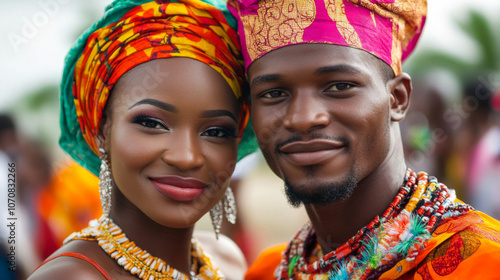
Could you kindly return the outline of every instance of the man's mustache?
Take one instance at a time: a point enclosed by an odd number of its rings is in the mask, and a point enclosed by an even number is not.
[[[340,136],[329,136],[325,134],[321,134],[317,133],[315,134],[311,134],[310,136],[304,137],[304,135],[296,134],[291,135],[289,138],[275,145],[274,150],[275,153],[281,153],[281,148],[285,145],[295,142],[307,141],[315,139],[323,139],[335,141],[340,142],[347,148],[348,148],[350,143],[348,139],[346,137]]]

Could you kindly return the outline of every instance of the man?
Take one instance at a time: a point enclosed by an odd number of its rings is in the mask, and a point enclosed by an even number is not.
[[[427,5],[425,0],[231,0],[229,4],[233,14],[237,17],[252,101],[252,123],[262,151],[273,172],[284,180],[287,197],[292,205],[304,204],[310,220],[287,245],[267,249],[247,272],[246,279],[413,279],[470,278],[493,279],[500,264],[500,223],[457,200],[453,191],[425,173],[417,174],[406,168],[399,125],[407,112],[412,89],[410,76],[401,72],[401,62],[413,50],[424,24]]]

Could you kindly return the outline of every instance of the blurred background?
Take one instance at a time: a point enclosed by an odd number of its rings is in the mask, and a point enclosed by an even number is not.
[[[1,186],[7,183],[7,163],[16,162],[17,195],[16,200],[16,260],[17,276],[8,271],[9,261],[0,260],[0,279],[24,279],[39,263],[56,249],[68,234],[85,226],[89,220],[100,215],[97,179],[70,160],[58,147],[59,127],[58,90],[64,58],[72,43],[90,24],[99,18],[110,1],[96,0],[27,0],[11,1],[1,0],[0,5],[0,145]],[[411,110],[402,125],[402,131],[408,165],[415,170],[424,170],[457,191],[458,197],[480,210],[500,219],[500,53],[500,0],[429,0],[427,22],[416,50],[402,67],[413,77],[414,92],[411,102]],[[281,180],[271,173],[260,154],[256,154],[243,165],[233,181],[239,213],[237,226],[226,226],[223,231],[240,245],[250,263],[261,249],[275,243],[288,241],[307,219],[303,210],[290,207],[284,196]],[[1,258],[5,258],[9,252],[7,220],[7,186],[0,188],[0,236]],[[205,216],[196,228],[202,230],[212,230],[209,218]]]

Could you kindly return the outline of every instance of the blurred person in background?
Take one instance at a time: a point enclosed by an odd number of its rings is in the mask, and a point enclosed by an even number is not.
[[[15,124],[13,119],[10,115],[6,114],[0,114],[0,149],[5,155],[9,157],[10,160],[15,160],[19,152],[18,145],[19,142]]]
[[[0,114],[0,164],[1,168],[0,173],[1,186],[0,195],[1,205],[0,212],[0,218],[2,223],[7,222],[8,214],[8,185],[13,180],[9,181],[9,171],[8,173],[9,164],[15,163],[12,159],[11,153],[12,142],[15,142],[17,137],[15,131],[15,127],[14,122],[10,116],[4,114]],[[16,254],[16,251],[11,252],[10,247],[17,244],[10,244],[9,241],[10,231],[9,227],[1,226],[0,229],[0,279],[11,280],[21,279],[22,278],[17,276],[20,275],[20,268],[16,271],[15,266],[16,262],[12,259],[12,264],[9,260],[11,254]]]
[[[16,236],[15,236],[18,271],[19,276],[23,279],[45,258],[53,252],[59,247],[47,222],[41,215],[39,200],[46,188],[51,178],[51,161],[48,155],[44,152],[44,148],[37,143],[26,138],[17,131],[13,118],[5,114],[0,116],[0,150],[7,155],[9,162],[15,163],[16,192],[14,216],[17,218],[16,223]],[[2,226],[2,235],[4,235],[4,229]],[[6,211],[1,214],[7,213],[7,209]]]
[[[416,170],[425,170],[430,174],[438,178],[442,178],[443,183],[448,184],[446,169],[446,165],[451,153],[453,140],[453,132],[443,115],[449,107],[447,96],[454,94],[451,90],[456,87],[451,79],[445,73],[432,73],[413,81],[413,92],[410,102],[411,105],[405,118],[401,123],[401,131],[406,162],[411,169]],[[455,189],[460,198],[464,192]]]
[[[500,219],[500,97],[500,93],[499,89],[495,87],[494,83],[489,82],[485,77],[496,77],[493,75],[482,75],[477,78],[472,79],[466,84],[461,105],[461,114],[456,116],[458,122],[458,116],[460,116],[463,123],[459,132],[455,140],[455,154],[459,155],[457,164],[464,172],[457,173],[458,178],[464,182],[466,198],[469,203],[477,209],[489,214],[493,217]]]

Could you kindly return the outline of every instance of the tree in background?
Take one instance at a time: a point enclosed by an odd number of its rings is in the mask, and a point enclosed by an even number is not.
[[[452,55],[445,51],[440,50],[436,48],[427,48],[415,53],[410,58],[405,66],[407,71],[416,76],[421,76],[430,70],[445,70],[450,72],[462,81],[472,76],[477,76],[478,73],[483,73],[500,72],[500,31],[500,21],[495,21],[488,18],[483,14],[476,10],[471,10],[464,21],[457,21],[457,25],[461,30],[470,40],[476,48],[469,53],[465,53],[461,56]]]

